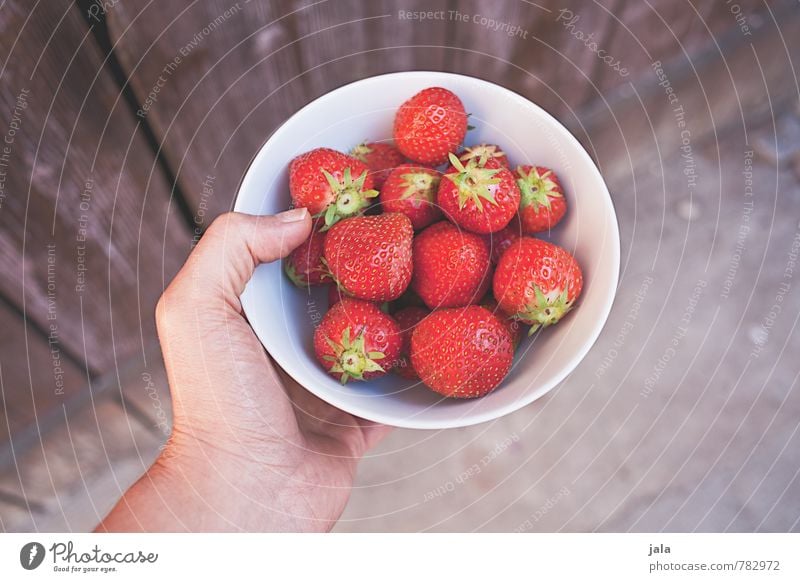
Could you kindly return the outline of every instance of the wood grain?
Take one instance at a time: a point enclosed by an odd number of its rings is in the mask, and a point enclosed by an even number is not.
[[[94,405],[66,417],[57,428],[42,436],[41,442],[19,457],[15,466],[0,475],[0,502],[0,522],[5,531],[87,531],[92,529],[113,506],[122,494],[152,463],[158,453],[160,440],[151,430],[126,414],[109,393],[102,395]],[[23,500],[13,505],[9,499]]]
[[[675,108],[683,108],[681,120],[689,132],[690,145],[697,147],[708,141],[715,148],[717,142],[733,136],[744,141],[748,139],[748,128],[771,116],[788,102],[796,101],[798,96],[797,81],[791,73],[791,66],[800,56],[800,49],[796,43],[784,44],[784,39],[796,37],[800,32],[800,18],[789,18],[780,12],[782,38],[771,19],[764,19],[761,26],[754,28],[752,38],[726,50],[723,58],[714,47],[709,48],[704,58],[698,59],[694,68],[687,70],[676,63],[664,67],[662,81],[654,69],[631,85],[631,91],[626,98],[583,108],[580,123],[571,127],[576,135],[594,155],[607,181],[612,185],[620,185],[633,179],[635,169],[630,162],[641,155],[636,152],[652,152],[648,160],[656,165],[658,158],[677,152],[683,143]],[[671,105],[667,99],[665,80],[679,101]]]
[[[60,418],[53,418],[53,408],[62,403],[67,404],[86,386],[86,373],[65,356],[55,344],[51,346],[38,330],[26,326],[21,316],[0,304],[0,326],[3,330],[0,340],[0,467],[4,467],[13,462],[13,454],[10,448],[11,435],[20,436],[28,426],[33,437],[42,428],[49,426]]]
[[[188,232],[168,209],[170,191],[154,163],[154,154],[142,137],[112,78],[103,67],[103,58],[77,8],[66,0],[38,4],[31,15],[25,2],[8,2],[3,5],[0,62],[4,63],[0,107],[2,129],[8,137],[13,123],[12,144],[8,145],[5,187],[0,214],[0,267],[3,271],[0,292],[42,330],[54,329],[60,348],[87,366],[92,375],[108,371],[154,337],[153,308],[157,297],[189,249]]]
[[[323,1],[313,2],[279,2],[245,4],[222,23],[168,76],[168,88],[159,94],[158,101],[146,114],[163,145],[164,151],[196,213],[197,226],[202,229],[213,215],[230,208],[238,183],[254,154],[271,133],[289,116],[317,96],[346,83],[372,74],[417,68],[444,69],[444,50],[432,45],[446,45],[440,24],[397,20],[395,2]],[[145,101],[166,64],[172,61],[194,36],[236,4],[215,1],[196,3],[187,8],[161,5],[156,8],[145,0],[138,0],[114,7],[108,15],[110,30],[120,59],[141,102]],[[448,3],[444,0],[429,2],[415,1],[403,3],[404,11],[444,9]],[[203,195],[203,183],[213,175],[213,195]]]
[[[713,44],[712,35],[717,36],[737,25],[725,3],[697,2],[697,9],[692,3],[669,0],[651,0],[647,2],[626,2],[611,0],[586,2],[577,0],[526,2],[515,1],[487,3],[476,0],[465,0],[456,3],[463,19],[450,36],[454,51],[450,66],[454,71],[478,76],[505,86],[530,98],[562,119],[574,117],[579,108],[599,99],[608,92],[646,73],[653,60],[683,58],[680,44],[692,55]],[[764,5],[758,0],[737,3],[745,13],[758,12]],[[610,64],[603,61],[595,51],[601,51]],[[514,26],[522,30],[510,34]]]
[[[449,35],[452,27],[447,19],[452,2],[445,0],[424,1],[420,0],[403,1],[381,0],[367,3],[356,0],[332,1],[328,0],[295,14],[295,27],[301,40],[297,43],[306,88],[311,98],[316,98],[342,85],[374,75],[407,70],[445,70],[449,51]]]
[[[119,59],[141,104],[145,104],[162,77],[164,86],[146,112],[146,117],[163,146],[162,150],[195,212],[194,221],[199,233],[217,213],[230,209],[239,181],[259,147],[283,121],[308,100],[293,42],[295,35],[290,12],[302,6],[293,2],[249,3],[217,0],[191,3],[153,3],[143,0],[117,4],[108,14],[109,29]]]

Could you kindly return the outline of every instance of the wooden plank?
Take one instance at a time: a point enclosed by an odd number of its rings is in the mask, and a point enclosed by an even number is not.
[[[610,90],[647,72],[651,62],[656,59],[668,60],[682,55],[678,40],[690,54],[708,46],[712,41],[706,26],[716,35],[738,26],[726,3],[705,3],[695,11],[690,4],[665,0],[652,0],[648,3],[608,0],[604,2],[557,1],[485,3],[478,0],[465,0],[458,3],[461,25],[453,28],[451,43],[454,48],[450,68],[455,71],[478,76],[503,85],[533,99],[548,110],[561,117],[570,116],[572,110],[584,105]],[[737,4],[746,15],[764,7],[760,0],[747,0]],[[596,54],[596,50],[611,61],[608,65]]]
[[[19,435],[28,426],[35,433],[38,428],[50,426],[59,417],[53,418],[52,411],[66,403],[83,389],[86,383],[86,374],[61,352],[57,344],[52,345],[35,329],[26,326],[21,316],[0,304],[0,326],[3,330],[0,340],[0,467],[4,467],[14,460],[10,447],[11,435]]]
[[[154,157],[108,71],[103,68],[103,57],[77,8],[67,0],[58,0],[32,8],[22,1],[5,2],[0,12],[5,32],[0,37],[0,60],[3,64],[3,87],[0,93],[0,130],[5,137],[0,218],[0,292],[42,330],[53,330],[61,349],[86,362],[91,373],[105,372],[154,337],[153,308],[166,280],[174,273],[189,248],[189,235],[174,213],[168,213],[169,189],[154,162]]]
[[[168,84],[145,114],[157,134],[202,227],[214,214],[229,209],[240,179],[260,144],[290,115],[312,99],[336,87],[365,76],[413,68],[443,69],[445,50],[418,45],[445,44],[439,23],[397,19],[398,8],[388,1],[366,3],[349,1],[249,3],[222,19],[208,35],[203,34],[209,23],[219,19],[237,5],[222,1],[199,2],[187,8],[179,5],[155,6],[144,0],[115,5],[106,16],[118,56],[142,104],[162,74]],[[444,9],[449,2],[413,0],[402,6],[405,11]],[[199,33],[202,39],[167,76],[163,71]],[[204,194],[204,185],[212,175],[213,195]]]
[[[15,442],[13,451],[9,448],[6,462],[0,463],[0,531],[41,530],[90,530],[125,489],[146,470],[167,440],[172,427],[172,409],[166,375],[157,345],[151,345],[146,360],[136,357],[121,365],[118,370],[92,382],[91,395],[80,384],[76,386],[78,394],[70,400],[59,400],[54,415],[31,430],[24,442]],[[71,434],[75,451],[67,445]]]
[[[142,107],[142,113],[163,145],[163,151],[195,213],[195,223],[199,233],[217,213],[230,209],[239,181],[259,147],[280,124],[307,101],[293,44],[295,36],[288,14],[298,6],[289,2],[251,3],[217,0],[192,3],[188,6],[180,3],[152,3],[147,0],[118,3],[108,10],[107,19],[115,50]]]
[[[41,443],[19,457],[16,466],[0,475],[0,504],[0,522],[5,531],[89,531],[96,525],[131,484],[143,474],[156,458],[161,440],[153,432],[125,414],[111,393],[104,393],[94,404],[68,416],[57,428],[42,436]]]
[[[133,358],[126,363],[122,382],[115,383],[110,391],[128,414],[138,420],[141,425],[148,429],[163,443],[169,437],[172,427],[172,406],[170,392],[163,360],[158,345],[153,343],[147,351],[146,358]]]
[[[310,98],[316,98],[342,85],[370,76],[405,70],[445,70],[449,49],[448,36],[454,25],[448,18],[452,2],[445,0],[413,0],[400,3],[390,0],[381,0],[367,3],[354,0],[321,2],[294,14],[295,26],[299,40],[297,45],[302,65],[304,81]]]
[[[764,19],[760,27],[754,28],[752,39],[726,50],[723,58],[714,48],[698,62],[694,70],[687,70],[678,63],[664,66],[662,79],[654,69],[632,84],[627,98],[612,100],[609,107],[598,102],[580,111],[581,124],[571,123],[572,130],[596,158],[607,181],[613,185],[629,180],[634,172],[630,157],[619,152],[649,152],[648,161],[658,165],[658,157],[677,150],[682,144],[680,121],[689,131],[690,145],[697,147],[705,140],[715,142],[732,132],[744,139],[748,127],[767,117],[788,101],[797,99],[798,90],[794,76],[787,73],[800,56],[800,47],[795,43],[784,44],[784,39],[795,38],[800,32],[800,17],[795,13],[779,13],[782,36],[778,35],[773,21]],[[670,105],[666,86],[665,82],[678,100]],[[680,120],[675,108],[681,108]],[[649,168],[639,168],[645,173]]]

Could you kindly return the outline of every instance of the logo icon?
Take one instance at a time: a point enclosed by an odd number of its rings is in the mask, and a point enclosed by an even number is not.
[[[45,549],[43,545],[37,542],[29,542],[23,546],[20,552],[20,562],[23,568],[27,570],[32,570],[40,566],[44,559],[45,555]]]

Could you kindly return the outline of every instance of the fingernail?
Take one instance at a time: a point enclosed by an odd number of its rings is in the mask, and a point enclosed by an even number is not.
[[[275,216],[282,222],[288,223],[300,221],[304,219],[308,213],[307,208],[303,207],[281,212]]]

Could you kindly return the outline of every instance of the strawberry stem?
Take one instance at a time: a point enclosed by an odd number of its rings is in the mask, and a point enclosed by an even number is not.
[[[477,164],[482,167],[492,158],[499,158],[503,156],[503,154],[496,146],[490,145],[478,145],[480,146],[466,147],[464,153],[459,157],[463,161],[468,161],[473,159],[477,160]]]
[[[490,169],[479,167],[475,159],[470,159],[465,166],[454,154],[450,153],[449,158],[451,163],[457,172],[444,175],[456,185],[459,198],[459,209],[463,209],[467,202],[471,200],[479,210],[483,210],[482,199],[497,205],[491,186],[500,183],[500,179],[494,177],[501,169]]]
[[[324,215],[325,223],[321,231],[326,231],[337,222],[342,219],[358,215],[370,205],[370,199],[378,196],[378,191],[373,189],[363,190],[368,171],[365,170],[357,179],[353,180],[350,167],[344,170],[342,182],[338,180],[324,168],[322,172],[334,196],[334,200],[319,216]]]
[[[284,262],[284,271],[287,276],[294,285],[298,287],[308,287],[309,283],[305,276],[298,273],[294,265],[290,261],[286,260]]]
[[[340,344],[326,336],[325,340],[334,352],[335,356],[324,356],[324,359],[334,363],[328,371],[333,374],[340,374],[340,381],[343,385],[351,378],[364,381],[364,374],[370,372],[386,372],[375,360],[385,359],[385,354],[377,351],[365,351],[365,332],[363,328],[356,338],[351,341],[351,329],[348,327],[343,330]]]
[[[533,167],[527,174],[519,167],[517,172],[523,177],[517,180],[521,195],[521,206],[526,207],[533,205],[534,211],[538,211],[540,206],[543,206],[549,210],[551,209],[551,198],[563,197],[559,192],[555,191],[556,183],[549,177],[553,174],[549,169],[541,174]]]
[[[423,194],[425,200],[433,203],[434,195],[438,187],[439,180],[439,176],[433,176],[424,172],[403,174],[402,178],[406,187],[400,198],[402,200],[409,198],[418,194]]]
[[[528,324],[531,326],[527,335],[531,335],[541,328],[547,327],[556,323],[567,313],[574,307],[574,302],[568,300],[568,286],[557,296],[551,299],[547,297],[537,285],[533,285],[535,298],[527,305],[525,309],[514,316],[515,318]]]

